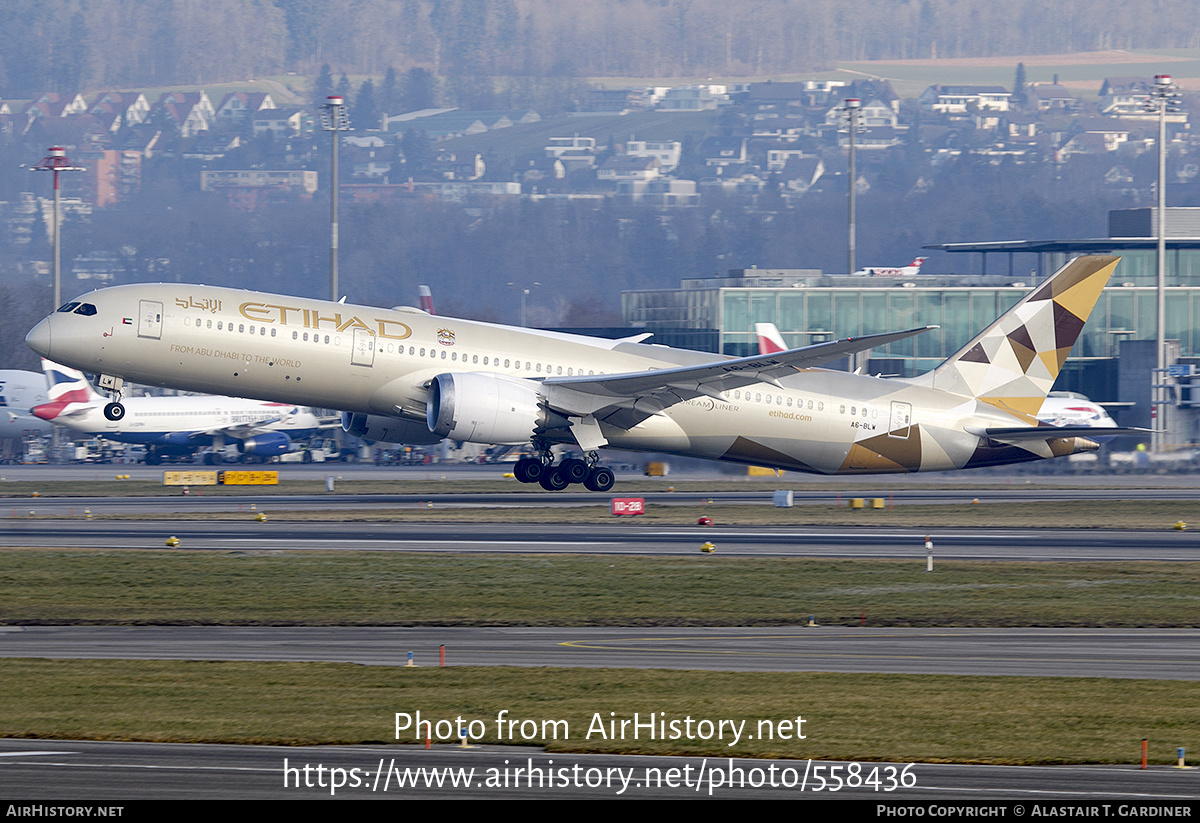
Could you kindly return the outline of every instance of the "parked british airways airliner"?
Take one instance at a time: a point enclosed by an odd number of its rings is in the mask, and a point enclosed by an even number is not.
[[[224,444],[236,444],[242,456],[264,458],[286,453],[293,442],[311,437],[320,429],[320,419],[309,409],[287,404],[218,396],[166,396],[129,398],[124,403],[125,413],[114,421],[102,412],[107,402],[78,370],[42,359],[49,399],[31,410],[35,416],[89,436],[100,436],[118,442],[145,445],[147,464],[158,465],[166,457],[189,457],[210,445],[215,449],[206,456],[209,462],[220,455]]]
[[[524,459],[515,467],[518,479],[556,490],[577,481],[598,492],[612,488],[613,473],[598,462],[604,447],[667,453],[826,474],[938,471],[1022,462],[1096,450],[1088,428],[1044,426],[1035,416],[1120,258],[1087,255],[1074,259],[934,370],[913,378],[883,378],[817,368],[824,363],[921,333],[931,327],[840,340],[764,355],[736,358],[622,340],[615,341],[287,296],[185,284],[142,284],[102,288],[67,303],[28,332],[27,343],[43,356],[101,375],[100,385],[114,393],[108,416],[122,416],[120,394],[124,381],[347,410],[350,426],[373,439],[420,443],[443,437],[487,444],[531,444],[538,457]],[[553,463],[551,445],[576,444],[586,456]]]

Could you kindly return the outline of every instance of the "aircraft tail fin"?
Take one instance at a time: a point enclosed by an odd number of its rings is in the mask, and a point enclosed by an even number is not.
[[[917,257],[910,263],[910,267],[914,267],[918,273],[921,267],[928,258],[926,257]]]
[[[424,311],[430,315],[435,315],[435,312],[430,287],[427,285],[418,285],[419,307]]]
[[[38,417],[45,420],[52,420],[59,416],[70,405],[74,403],[86,404],[103,398],[91,385],[83,374],[77,370],[43,359],[42,364],[47,383],[48,402],[35,407],[32,411]]]
[[[1034,426],[1034,418],[1052,386],[1100,295],[1119,261],[1120,257],[1093,255],[1072,259],[1041,286],[1029,294],[956,353],[929,374],[933,387],[973,397],[1009,412],[1027,415]]]
[[[772,323],[755,323],[755,330],[758,344],[759,354],[764,355],[785,351],[789,348],[785,343],[776,325]]]

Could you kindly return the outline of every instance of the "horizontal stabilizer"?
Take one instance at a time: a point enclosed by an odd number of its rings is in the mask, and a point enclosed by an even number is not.
[[[1043,440],[1076,437],[1084,437],[1088,438],[1151,434],[1153,430],[1142,428],[1108,427],[1088,426],[1054,426],[1049,425],[1034,427],[965,427],[968,433],[978,436],[1007,441],[1020,440]]]

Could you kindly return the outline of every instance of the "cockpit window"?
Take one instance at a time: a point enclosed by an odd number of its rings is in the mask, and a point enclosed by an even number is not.
[[[56,312],[67,313],[72,311],[80,305],[78,302],[68,302],[59,308]]]
[[[92,316],[97,314],[97,308],[92,304],[86,303],[82,303],[75,309],[74,313],[86,316]]]

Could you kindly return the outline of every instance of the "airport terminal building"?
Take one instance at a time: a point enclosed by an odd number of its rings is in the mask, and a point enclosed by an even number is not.
[[[814,269],[739,269],[724,277],[685,279],[679,289],[623,292],[622,311],[624,325],[655,333],[654,342],[743,356],[757,353],[755,323],[774,322],[788,345],[796,347],[827,340],[933,325],[941,328],[876,349],[854,363],[843,362],[841,367],[906,377],[929,370],[956,351],[1072,257],[1088,253],[1117,253],[1123,258],[1073,350],[1055,389],[1081,391],[1096,400],[1132,403],[1116,416],[1121,425],[1149,426],[1156,331],[1156,222],[1153,208],[1110,211],[1109,237],[1066,241],[1025,241],[947,244],[928,247],[949,252],[982,255],[984,274],[960,276],[918,275],[901,278],[831,276]],[[1168,359],[1178,373],[1200,363],[1200,209],[1167,209],[1166,312],[1165,325]],[[1168,414],[1169,443],[1200,442],[1200,422],[1190,410],[1190,377],[1172,377],[1177,414]],[[993,261],[998,254],[1006,266]],[[1196,400],[1200,404],[1200,375]]]

